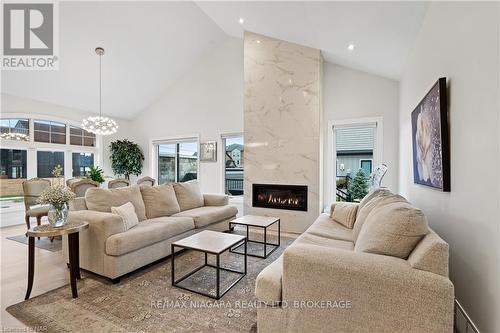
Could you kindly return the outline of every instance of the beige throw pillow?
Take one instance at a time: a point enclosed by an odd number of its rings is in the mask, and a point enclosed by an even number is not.
[[[395,202],[378,206],[368,215],[355,244],[355,251],[372,253],[391,256],[406,259],[421,239],[429,232],[427,220],[422,211],[412,206],[406,202]]]
[[[173,185],[180,208],[181,212],[187,210],[204,206],[204,200],[203,196],[201,192],[197,181],[189,181],[191,182],[176,183]]]
[[[138,185],[114,189],[90,188],[85,192],[85,200],[88,209],[103,212],[111,212],[111,207],[117,207],[129,202],[130,202],[134,205],[135,211],[140,222],[146,219],[144,202]]]
[[[356,219],[356,215],[358,208],[358,204],[356,203],[338,202],[331,205],[331,213],[330,217],[336,222],[341,224],[347,228],[352,229],[354,225]]]
[[[111,207],[111,212],[114,214],[121,216],[122,219],[124,223],[125,230],[128,230],[133,227],[137,225],[139,222],[134,206],[131,202],[128,202],[118,207]]]
[[[155,186],[145,185],[141,185],[140,188],[143,200],[145,205],[146,217],[149,219],[158,217],[169,216],[180,212],[180,207],[178,202],[176,196],[174,188],[172,184],[165,184],[163,185]]]

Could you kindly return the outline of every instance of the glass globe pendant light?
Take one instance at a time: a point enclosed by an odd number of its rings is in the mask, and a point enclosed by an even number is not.
[[[112,119],[102,116],[102,57],[104,54],[104,50],[102,47],[98,47],[94,50],[99,57],[99,116],[90,116],[86,118],[82,121],[82,127],[87,131],[93,133],[97,135],[109,135],[113,134],[117,132],[118,126],[116,122]]]

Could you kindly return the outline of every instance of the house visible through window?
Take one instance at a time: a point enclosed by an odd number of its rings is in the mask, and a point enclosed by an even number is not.
[[[244,167],[243,159],[244,155],[244,145],[243,136],[233,136],[223,137],[224,157],[225,168],[224,169],[224,179],[225,193],[231,195],[243,195]]]
[[[92,153],[72,153],[72,170],[73,168],[72,175],[74,177],[85,177],[90,169],[91,166],[94,166],[94,154]]]
[[[2,139],[13,140],[29,141],[29,119],[7,118],[2,118],[0,121],[0,134]]]
[[[53,177],[52,172],[54,168],[58,165],[62,167],[63,169],[62,175],[64,175],[64,152],[41,151],[37,151],[37,177],[42,178],[49,178]]]
[[[43,120],[34,120],[34,141],[37,142],[53,143],[60,144],[66,144],[66,125],[63,123],[51,121]]]
[[[158,172],[158,183],[161,184],[172,182],[182,182],[197,179],[198,165],[198,146],[197,141],[181,141],[179,142],[163,143],[157,145],[157,154],[158,158],[157,162]]]

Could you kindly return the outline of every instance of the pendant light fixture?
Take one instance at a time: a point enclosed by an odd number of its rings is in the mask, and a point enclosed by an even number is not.
[[[99,58],[98,73],[99,71],[99,116],[91,116],[84,119],[82,123],[82,127],[87,131],[93,133],[97,135],[108,135],[113,134],[117,132],[118,126],[114,120],[107,117],[102,117],[102,57],[104,54],[104,49],[101,47],[96,47],[95,51]]]

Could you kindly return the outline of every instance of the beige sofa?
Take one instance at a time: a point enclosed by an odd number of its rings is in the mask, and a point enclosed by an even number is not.
[[[256,279],[256,295],[262,304],[257,310],[258,332],[422,332],[436,333],[453,331],[453,311],[454,287],[448,277],[448,244],[427,227],[427,221],[421,211],[409,205],[404,198],[384,190],[372,191],[358,206],[353,229],[347,228],[333,220],[329,214],[323,214],[299,237],[284,252],[282,256],[262,271]]]
[[[112,279],[116,283],[121,276],[171,254],[171,242],[204,230],[225,231],[229,229],[229,223],[237,214],[237,208],[228,205],[228,196],[217,194],[201,194],[197,182],[189,182],[155,186],[140,185],[114,189],[91,188],[86,191],[85,198],[77,198],[70,204],[69,221],[85,221],[89,223],[89,228],[80,234],[80,267],[84,269]],[[111,213],[111,208],[122,205],[131,202],[139,219],[139,224],[127,230],[126,225],[120,216]],[[67,260],[68,256],[66,239],[63,239],[63,248]]]

